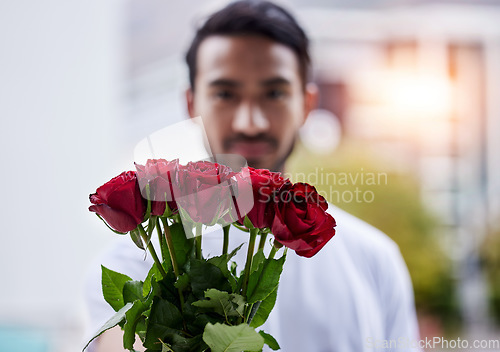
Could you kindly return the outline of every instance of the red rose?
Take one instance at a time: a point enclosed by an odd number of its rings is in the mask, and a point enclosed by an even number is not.
[[[334,236],[336,223],[333,217],[326,212],[328,205],[326,200],[320,195],[319,195],[314,187],[305,183],[294,183],[286,182],[281,188],[276,196],[275,211],[275,215],[272,227],[272,232],[278,242],[296,251],[298,255],[306,257],[312,257]]]
[[[179,166],[178,159],[170,161],[163,159],[148,159],[145,165],[136,164],[137,174],[140,189],[143,197],[147,199],[146,185],[149,184],[150,190],[149,197],[152,202],[151,210],[151,214],[157,216],[163,215],[165,211],[165,202],[167,201],[170,209],[175,210],[177,207],[174,199],[172,185],[172,180],[176,179]]]
[[[240,191],[244,187],[249,187],[248,181],[250,179],[254,203],[250,211],[246,214],[254,227],[262,229],[265,228],[271,228],[274,217],[274,200],[275,192],[286,182],[280,174],[281,173],[272,172],[266,169],[255,169],[251,167],[248,167],[248,172],[242,173],[243,177],[237,177],[237,184]],[[240,217],[239,221],[242,225],[244,220]],[[245,214],[241,214],[242,218]]]
[[[137,180],[136,173],[132,171],[122,173],[97,189],[95,193],[90,195],[90,201],[94,204],[89,207],[89,210],[98,214],[107,222],[109,226],[119,232],[126,233],[136,228],[143,220],[146,208],[146,202],[141,196]]]
[[[206,161],[200,161],[198,162],[190,162],[185,166],[179,166],[179,171],[175,180],[173,180],[174,195],[178,206],[185,210],[193,221],[206,224],[212,223],[220,218],[230,206],[231,202],[230,184],[233,173],[231,169],[223,165]]]

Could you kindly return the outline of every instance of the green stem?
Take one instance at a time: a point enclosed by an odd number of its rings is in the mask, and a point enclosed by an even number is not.
[[[180,275],[180,273],[174,249],[174,246],[169,226],[166,218],[162,217],[163,226],[164,226],[165,237],[172,264],[172,266],[176,280]],[[177,288],[178,293],[181,307],[181,312],[183,312],[184,306],[184,299],[182,290],[179,288]]]
[[[248,247],[247,256],[244,272],[244,279],[242,285],[242,296],[246,297],[246,295],[250,273],[254,251],[257,234],[259,233],[259,229],[251,229],[250,232],[250,238]]]
[[[280,248],[278,248],[273,245],[270,252],[268,259],[265,264],[266,266],[267,264],[270,260],[274,259],[275,254],[276,254],[279,249]]]
[[[260,236],[259,249],[263,249],[265,245],[268,234],[267,232],[262,232]]]
[[[165,278],[167,275],[160,261],[152,244],[150,240],[148,244],[147,235],[142,225],[143,224],[139,224],[138,228],[141,236],[144,242],[147,243],[147,247],[149,251],[163,278]]]
[[[167,254],[164,250],[164,245],[165,241],[161,230],[159,217],[157,217],[155,226],[157,231],[158,238],[160,246],[162,258],[163,262],[164,262],[168,259],[166,254]]]
[[[224,255],[228,253],[229,241],[229,237],[230,225],[223,227],[224,238],[223,239],[223,248],[222,255]]]
[[[196,235],[195,239],[196,251],[196,258],[201,260],[202,258],[202,225],[201,223],[197,223],[196,226]]]
[[[174,246],[169,226],[166,218],[162,217],[161,219],[162,219],[164,229],[165,237],[167,244],[167,246],[170,257],[172,263],[172,267],[176,278],[178,278],[180,274],[177,261],[176,256],[174,249]]]

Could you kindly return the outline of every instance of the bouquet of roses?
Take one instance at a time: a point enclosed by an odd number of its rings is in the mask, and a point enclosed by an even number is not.
[[[138,248],[149,251],[154,263],[144,281],[135,281],[123,274],[102,267],[102,285],[104,298],[116,312],[96,334],[93,339],[118,324],[123,329],[123,347],[131,351],[137,335],[147,351],[203,351],[220,352],[261,351],[265,343],[274,350],[280,349],[277,340],[263,331],[256,331],[267,319],[275,304],[279,281],[286,255],[286,249],[277,257],[280,248],[284,246],[305,257],[312,257],[335,235],[335,220],[326,212],[327,202],[313,187],[304,183],[293,183],[274,172],[246,167],[237,172],[224,165],[207,161],[191,162],[182,166],[177,160],[154,159],[136,167],[137,171],[124,172],[97,189],[96,193],[90,195],[91,206],[89,210],[96,213],[113,232],[129,235]],[[217,225],[223,228],[221,255],[205,258],[202,254],[202,228]],[[248,233],[248,247],[245,266],[240,272],[232,260],[242,244],[229,253],[229,231],[231,226]],[[158,236],[158,249],[152,243],[153,234]],[[269,241],[272,249],[263,251]]]

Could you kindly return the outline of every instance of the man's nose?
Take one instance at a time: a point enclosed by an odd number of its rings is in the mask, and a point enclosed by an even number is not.
[[[264,115],[258,105],[250,102],[245,102],[240,105],[236,112],[232,125],[234,132],[245,134],[250,136],[254,136],[267,131],[270,126],[268,119]]]

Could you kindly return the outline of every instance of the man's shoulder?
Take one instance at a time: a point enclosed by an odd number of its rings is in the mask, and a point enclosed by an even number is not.
[[[346,265],[357,269],[356,270],[366,272],[375,277],[379,277],[381,272],[387,272],[396,269],[395,266],[400,266],[404,264],[399,247],[390,237],[378,229],[355,216],[333,205],[329,205],[328,212],[336,219],[336,233],[330,242],[322,250],[323,260],[341,262],[344,267]]]
[[[328,212],[333,216],[336,221],[336,237],[351,246],[358,246],[370,248],[373,250],[381,250],[385,249],[390,250],[398,250],[398,247],[392,239],[384,233],[378,229],[357,217],[333,205],[329,204]]]
[[[398,293],[409,295],[411,288],[405,263],[398,246],[392,239],[380,230],[351,214],[337,207],[330,205],[328,211],[337,220],[336,233],[330,242],[319,252],[321,264],[326,265],[346,273],[346,275],[340,275],[344,280],[362,282],[364,293],[368,294],[371,290],[379,299],[384,300],[394,288],[396,283],[404,285],[405,290]]]

